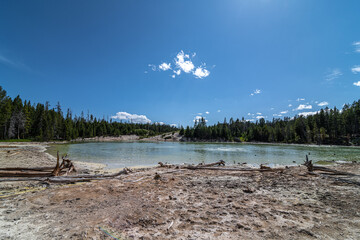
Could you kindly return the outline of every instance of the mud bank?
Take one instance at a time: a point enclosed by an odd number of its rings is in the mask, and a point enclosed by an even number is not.
[[[157,168],[143,169],[134,169],[134,172],[116,179],[102,180],[84,183],[61,185],[32,182],[30,190],[0,198],[0,239],[112,239],[109,234],[121,239],[295,239],[357,239],[360,235],[360,185],[344,183],[331,176],[327,177],[309,175],[306,168],[302,166],[288,167],[281,172],[243,172]],[[331,168],[352,173],[351,182],[360,182],[360,163],[331,165]],[[21,185],[16,191],[22,191]]]

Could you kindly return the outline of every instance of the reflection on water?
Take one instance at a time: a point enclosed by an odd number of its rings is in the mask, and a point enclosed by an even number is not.
[[[246,162],[252,164],[268,163],[271,164],[294,164],[293,161],[299,164],[303,162],[306,154],[310,154],[310,159],[316,161],[328,160],[345,161],[360,160],[360,148],[332,146],[310,146],[288,145],[253,144],[231,143],[175,143],[163,142],[157,143],[135,142],[126,143],[122,142],[108,143],[88,143],[74,144],[56,145],[49,148],[48,152],[55,155],[58,149],[61,154],[66,153],[74,160],[107,164],[109,168],[115,168],[137,166],[152,166],[157,165],[158,161],[176,164],[185,163],[193,163],[197,164],[201,162],[209,163],[222,159],[229,164]]]

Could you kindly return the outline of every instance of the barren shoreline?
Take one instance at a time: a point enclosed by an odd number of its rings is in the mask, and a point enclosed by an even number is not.
[[[27,183],[0,183],[0,239],[111,239],[107,232],[120,239],[305,239],[357,239],[360,235],[360,186],[339,181],[332,176],[328,177],[309,175],[304,165],[285,168],[280,172],[247,172],[157,168],[134,169],[132,173],[115,179],[101,180],[84,183],[60,185],[35,182]],[[55,166],[55,158],[44,152],[47,144],[39,143],[0,143],[0,167],[14,167]],[[334,164],[331,168],[355,174],[349,179],[353,182],[360,182],[360,164],[356,163]],[[101,171],[101,165],[75,162],[76,166],[80,171]],[[154,179],[154,175],[160,175],[159,179]]]

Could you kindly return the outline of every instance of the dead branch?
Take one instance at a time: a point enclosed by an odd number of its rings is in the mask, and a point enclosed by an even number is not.
[[[333,174],[334,175],[345,175],[354,176],[355,174],[344,172],[328,168],[320,166],[314,166],[311,159],[310,161],[308,158],[308,155],[306,155],[306,159],[303,165],[305,165],[307,168],[309,172],[318,171],[329,172]]]
[[[203,164],[201,163],[196,166],[198,167],[204,167],[219,166],[225,166],[225,161],[221,160],[220,161],[213,163],[207,164]]]

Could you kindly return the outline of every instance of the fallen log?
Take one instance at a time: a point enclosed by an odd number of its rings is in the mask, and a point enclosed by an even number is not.
[[[192,170],[211,170],[228,171],[245,171],[252,172],[250,171],[265,172],[274,172],[279,171],[281,172],[285,170],[284,168],[274,168],[266,169],[248,168],[228,168],[210,167],[200,167],[194,166],[188,165],[190,166],[184,166],[183,168],[189,169]]]
[[[127,174],[132,171],[126,168],[116,173],[108,175],[98,174],[100,175],[84,175],[64,176],[60,176],[40,177],[33,177],[13,178],[0,178],[0,182],[21,181],[37,181],[52,182],[56,183],[77,182],[84,182],[94,180],[100,180],[112,178],[115,178],[119,176],[125,174]]]
[[[45,173],[47,172],[34,172],[36,173],[28,172],[15,172],[12,171],[8,172],[2,172],[0,173],[0,177],[48,177],[52,176],[52,174],[51,172]]]
[[[225,166],[225,161],[221,160],[220,161],[213,163],[207,164],[203,164],[201,163],[196,166],[198,167],[204,167],[219,166]]]
[[[124,169],[116,173],[112,174],[105,175],[105,174],[88,175],[88,174],[77,175],[69,176],[60,176],[63,178],[87,178],[91,179],[98,178],[109,178],[116,177],[123,174],[128,174],[128,173],[133,171],[129,170],[131,169],[125,168]]]
[[[41,171],[39,172],[45,171],[46,173],[46,171],[50,172],[53,171],[54,168],[52,167],[44,167],[40,168],[0,168],[0,171]]]

